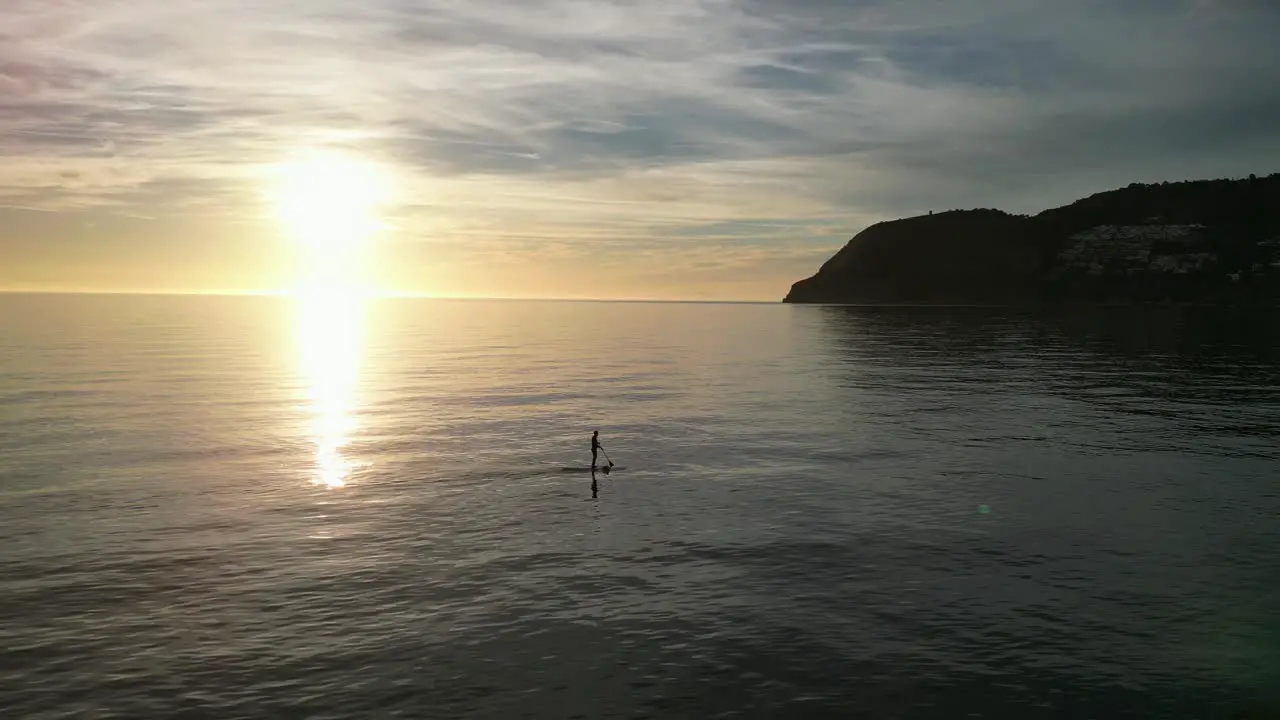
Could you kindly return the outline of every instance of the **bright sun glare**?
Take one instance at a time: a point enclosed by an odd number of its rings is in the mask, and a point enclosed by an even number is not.
[[[333,488],[344,486],[353,466],[344,451],[357,427],[355,414],[362,342],[362,302],[339,293],[327,294],[317,293],[303,298],[298,307],[298,335],[300,367],[312,416],[311,433],[316,450],[314,482]]]
[[[276,167],[273,179],[272,196],[277,217],[290,237],[302,246],[305,265],[301,272],[299,290],[326,293],[350,290],[361,285],[361,278],[356,276],[368,243],[381,226],[379,208],[388,199],[390,184],[387,173],[375,163],[351,154],[334,151],[312,151]]]
[[[316,448],[314,482],[332,488],[343,487],[353,468],[345,449],[356,429],[356,403],[362,337],[361,296],[366,288],[362,271],[374,235],[380,228],[379,207],[389,199],[390,185],[387,173],[374,163],[352,154],[316,150],[273,168],[271,194],[278,220],[291,239],[298,244],[303,262],[294,291],[300,302],[297,328],[301,371],[312,415],[311,436]]]

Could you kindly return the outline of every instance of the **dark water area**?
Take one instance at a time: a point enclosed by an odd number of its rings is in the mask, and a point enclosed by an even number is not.
[[[709,304],[392,301],[295,305],[281,299],[0,296],[0,712],[5,718],[272,717],[1280,718],[1280,314],[1195,309],[1102,309],[1044,314],[988,308],[890,308]],[[561,471],[590,464],[589,435],[594,428],[623,471],[599,478],[594,500],[588,474]]]

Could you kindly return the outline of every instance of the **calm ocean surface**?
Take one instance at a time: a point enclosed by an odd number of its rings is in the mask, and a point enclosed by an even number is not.
[[[1050,317],[987,309],[886,309],[750,305],[397,300],[366,303],[247,298],[0,295],[0,718],[720,718],[1225,718],[1280,696],[1280,316],[1102,310]],[[594,428],[620,472],[600,477],[593,501],[590,475],[560,469],[590,464],[589,435]]]

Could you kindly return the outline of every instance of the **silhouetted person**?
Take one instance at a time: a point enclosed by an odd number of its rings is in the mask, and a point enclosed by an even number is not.
[[[598,439],[598,430],[593,431],[591,448],[592,456],[592,461],[591,463],[593,474],[597,464],[598,451],[602,448]]]

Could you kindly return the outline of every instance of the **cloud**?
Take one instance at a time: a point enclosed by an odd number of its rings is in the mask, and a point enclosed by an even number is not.
[[[1256,164],[1280,148],[1280,89],[1270,77],[1280,62],[1280,6],[1261,0],[1143,0],[1132,3],[902,0],[369,0],[208,0],[197,4],[151,0],[6,0],[0,17],[0,205],[56,210],[260,217],[263,168],[308,146],[345,145],[395,168],[402,185],[397,207],[388,209],[400,242],[423,242],[484,258],[505,251],[558,263],[608,247],[638,263],[703,259],[718,252],[751,260],[732,271],[767,275],[786,258],[818,259],[867,222],[935,208],[990,205],[1027,212],[1132,180],[1274,171]],[[741,254],[744,236],[758,249]]]

